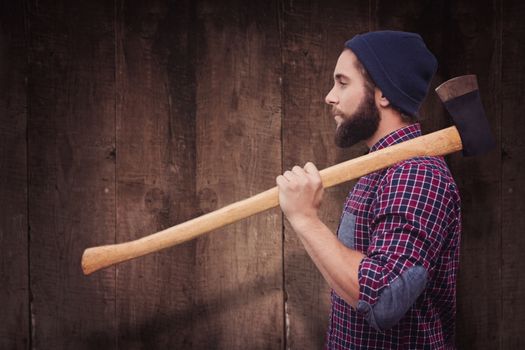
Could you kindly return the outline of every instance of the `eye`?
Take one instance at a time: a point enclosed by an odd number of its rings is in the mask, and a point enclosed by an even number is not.
[[[344,82],[340,80],[338,81],[339,85],[344,86],[348,85],[348,83]]]

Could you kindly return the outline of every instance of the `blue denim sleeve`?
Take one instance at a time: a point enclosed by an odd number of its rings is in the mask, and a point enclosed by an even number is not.
[[[386,330],[396,325],[424,290],[428,279],[428,272],[423,266],[413,266],[402,273],[387,287],[383,289],[377,302],[373,307],[365,301],[360,300],[357,305],[357,311],[363,314],[371,326],[379,331]]]

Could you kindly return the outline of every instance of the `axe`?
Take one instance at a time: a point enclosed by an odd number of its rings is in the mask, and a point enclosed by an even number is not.
[[[465,156],[484,154],[496,146],[481,102],[476,75],[465,75],[448,80],[435,89],[453,119],[456,125],[385,148],[335,165],[320,171],[323,185],[326,188],[351,180],[393,165],[401,161],[420,156],[442,156],[461,150]],[[278,188],[275,187],[247,199],[239,201],[199,217],[136,240],[118,244],[107,245],[89,248],[84,251],[81,264],[85,275],[110,266],[119,263],[162,250],[195,238],[203,234],[277,206],[278,202]]]

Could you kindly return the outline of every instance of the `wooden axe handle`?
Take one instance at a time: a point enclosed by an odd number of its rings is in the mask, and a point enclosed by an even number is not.
[[[232,223],[277,206],[278,202],[278,187],[273,188],[244,200],[236,202],[217,210],[180,224],[136,240],[124,243],[89,248],[84,251],[82,258],[82,268],[85,275],[106,267],[155,252],[195,238],[205,233]],[[442,130],[406,141],[330,167],[320,171],[323,185],[326,188],[355,179],[378,170],[388,167],[404,160],[419,156],[437,156],[444,155],[458,151],[462,149],[462,145],[458,130],[453,126]]]

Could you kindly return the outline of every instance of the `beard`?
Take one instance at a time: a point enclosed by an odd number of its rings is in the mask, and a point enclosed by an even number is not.
[[[344,120],[337,127],[334,139],[336,146],[343,148],[347,148],[352,146],[359,142],[370,138],[377,130],[380,120],[379,110],[375,104],[373,90],[368,90],[360,103],[356,111],[352,114],[346,114],[339,110],[333,107],[332,112],[333,116],[338,115]]]

